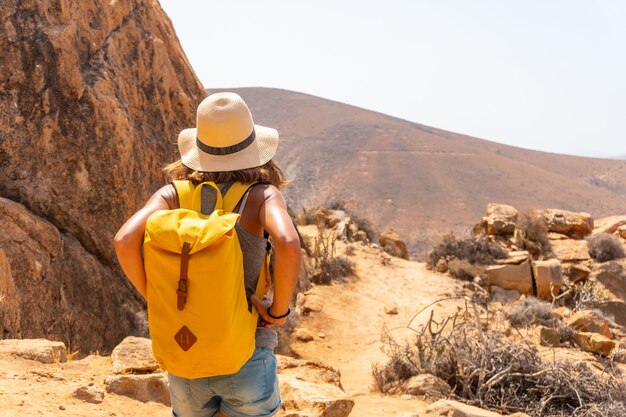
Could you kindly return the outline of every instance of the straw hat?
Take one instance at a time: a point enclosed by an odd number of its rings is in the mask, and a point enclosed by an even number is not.
[[[202,101],[197,110],[197,128],[184,129],[178,136],[178,146],[183,164],[197,171],[211,172],[232,171],[261,166],[270,160],[275,154],[278,144],[278,133],[275,129],[254,125],[249,109],[241,97],[235,93],[226,92],[213,94]]]

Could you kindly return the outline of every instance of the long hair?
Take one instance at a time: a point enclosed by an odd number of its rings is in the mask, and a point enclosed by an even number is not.
[[[209,181],[217,183],[239,182],[246,183],[259,183],[270,184],[280,189],[287,182],[281,169],[272,159],[262,166],[233,171],[213,172],[196,171],[184,165],[180,159],[170,164],[166,165],[163,169],[168,182],[175,180],[190,180],[196,185],[202,182]]]

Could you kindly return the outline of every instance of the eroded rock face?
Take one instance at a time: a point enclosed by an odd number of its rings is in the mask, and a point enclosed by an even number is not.
[[[145,0],[80,2],[65,0],[5,0],[0,5],[0,195],[7,199],[0,202],[0,253],[0,287],[4,289],[10,304],[0,308],[6,337],[48,337],[79,344],[82,351],[108,351],[126,335],[139,331],[134,316],[143,303],[126,281],[116,263],[111,242],[117,229],[163,182],[161,167],[177,157],[175,138],[180,129],[194,125],[196,104],[206,95],[180,47],[170,22],[156,1]],[[17,210],[7,200],[21,203],[23,207]]]

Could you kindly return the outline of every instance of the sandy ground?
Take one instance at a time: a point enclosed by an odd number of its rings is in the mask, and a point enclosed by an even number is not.
[[[341,370],[343,389],[354,397],[356,404],[350,416],[365,417],[386,415],[395,416],[404,412],[421,413],[428,403],[424,399],[382,395],[375,391],[371,372],[373,364],[384,362],[386,357],[381,350],[381,335],[386,328],[398,339],[413,334],[406,327],[418,311],[433,302],[463,293],[460,283],[445,276],[433,274],[423,264],[392,258],[383,265],[383,256],[378,249],[355,244],[355,253],[348,257],[356,263],[356,276],[339,283],[315,286],[305,295],[310,300],[317,300],[322,306],[321,310],[302,317],[300,325],[313,333],[315,339],[307,343],[294,341],[291,347],[302,358],[320,361]],[[172,416],[169,407],[155,403],[143,403],[118,395],[106,394],[101,404],[91,404],[74,398],[70,395],[76,386],[92,384],[104,392],[104,380],[112,373],[110,358],[92,355],[80,360],[47,365],[24,359],[0,355],[0,417],[45,416],[68,416],[115,417],[146,415],[153,417]],[[454,310],[455,301],[434,305],[438,315],[447,314]],[[413,329],[429,316],[427,309],[412,322]],[[344,254],[345,244],[338,242],[336,254]],[[386,314],[385,309],[397,308],[397,314]]]
[[[66,363],[44,364],[35,361],[14,357],[0,356],[0,417],[58,416],[79,417],[134,417],[144,415],[154,417],[171,417],[170,407],[155,403],[144,403],[122,396],[106,394],[102,403],[92,404],[74,398],[70,395],[77,386],[92,384],[104,392],[104,380],[112,374],[110,357],[92,356],[78,360],[74,360]]]
[[[312,312],[301,318],[300,327],[307,329],[314,335],[314,340],[307,342],[294,341],[291,346],[292,350],[304,359],[319,360],[340,370],[343,389],[355,398],[355,406],[350,416],[363,417],[387,415],[393,416],[406,412],[421,413],[428,404],[424,399],[382,395],[376,391],[372,376],[372,365],[386,361],[386,357],[382,351],[381,335],[386,331],[390,331],[396,341],[410,336],[414,333],[406,327],[410,324],[415,329],[428,318],[431,309],[435,309],[435,317],[442,317],[456,311],[456,305],[462,305],[462,300],[438,303],[414,317],[423,308],[439,300],[462,295],[463,291],[460,282],[445,276],[432,273],[423,264],[392,258],[388,265],[383,265],[384,257],[378,249],[357,245],[353,256],[346,256],[356,263],[356,276],[342,283],[314,286],[305,296],[323,307],[320,312]],[[337,255],[345,254],[345,244],[337,243]],[[386,310],[396,307],[397,314],[387,314]]]

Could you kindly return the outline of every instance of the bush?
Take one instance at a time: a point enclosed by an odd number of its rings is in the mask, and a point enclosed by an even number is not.
[[[462,240],[458,240],[453,233],[444,236],[441,242],[434,247],[429,253],[427,257],[427,266],[432,269],[436,266],[439,259],[443,259],[447,261],[454,259],[465,260],[472,264],[489,264],[493,263],[495,259],[502,259],[508,257],[508,252],[496,244],[489,241],[483,236],[479,236]]]
[[[533,297],[528,298],[515,302],[508,307],[505,313],[510,323],[516,326],[528,326],[537,324],[549,327],[555,327],[559,321],[559,319],[553,311],[551,304]]]
[[[355,215],[351,215],[351,219],[352,223],[356,225],[358,229],[363,231],[366,233],[367,237],[370,242],[375,242],[379,240],[380,234],[378,230],[374,224],[369,220],[359,217]]]
[[[595,309],[603,305],[610,300],[610,292],[593,281],[587,281],[574,284],[573,289],[574,296],[573,297],[573,306],[572,308],[574,311],[589,310]]]
[[[480,276],[484,273],[485,270],[483,266],[473,264],[466,260],[453,259],[447,263],[448,271],[453,277],[464,280],[472,281],[475,277]]]
[[[316,284],[323,284],[327,285],[336,280],[353,275],[354,275],[354,263],[342,256],[338,256],[321,261],[319,267],[319,272],[312,277],[312,281]]]
[[[335,243],[337,235],[337,231],[318,224],[317,229],[318,233],[315,239],[314,249],[312,255],[316,272],[311,278],[314,283],[319,284],[330,284],[333,280],[349,276],[354,274],[354,263],[345,257],[335,256]]]
[[[598,233],[600,234],[593,235],[587,238],[589,245],[589,253],[592,258],[599,262],[606,262],[612,260],[623,258],[626,256],[624,249],[624,246],[620,238],[608,233]]]
[[[626,386],[619,369],[608,368],[602,373],[591,371],[584,362],[575,363],[559,361],[543,363],[536,349],[525,343],[514,343],[501,332],[488,330],[476,319],[459,320],[459,313],[451,320],[446,320],[433,332],[433,318],[418,331],[415,343],[400,346],[387,337],[385,348],[390,360],[386,364],[373,366],[373,375],[377,389],[387,392],[398,383],[418,374],[427,373],[437,376],[447,382],[458,398],[470,404],[504,413],[524,412],[534,417],[546,416],[609,417],[623,416],[626,409]],[[447,323],[452,323],[452,329],[444,329]],[[462,317],[467,317],[468,309]]]
[[[552,255],[552,252],[548,237],[548,226],[543,216],[538,216],[531,211],[527,211],[518,215],[514,238],[516,245],[521,249],[526,250],[536,258],[541,256],[548,257]]]

